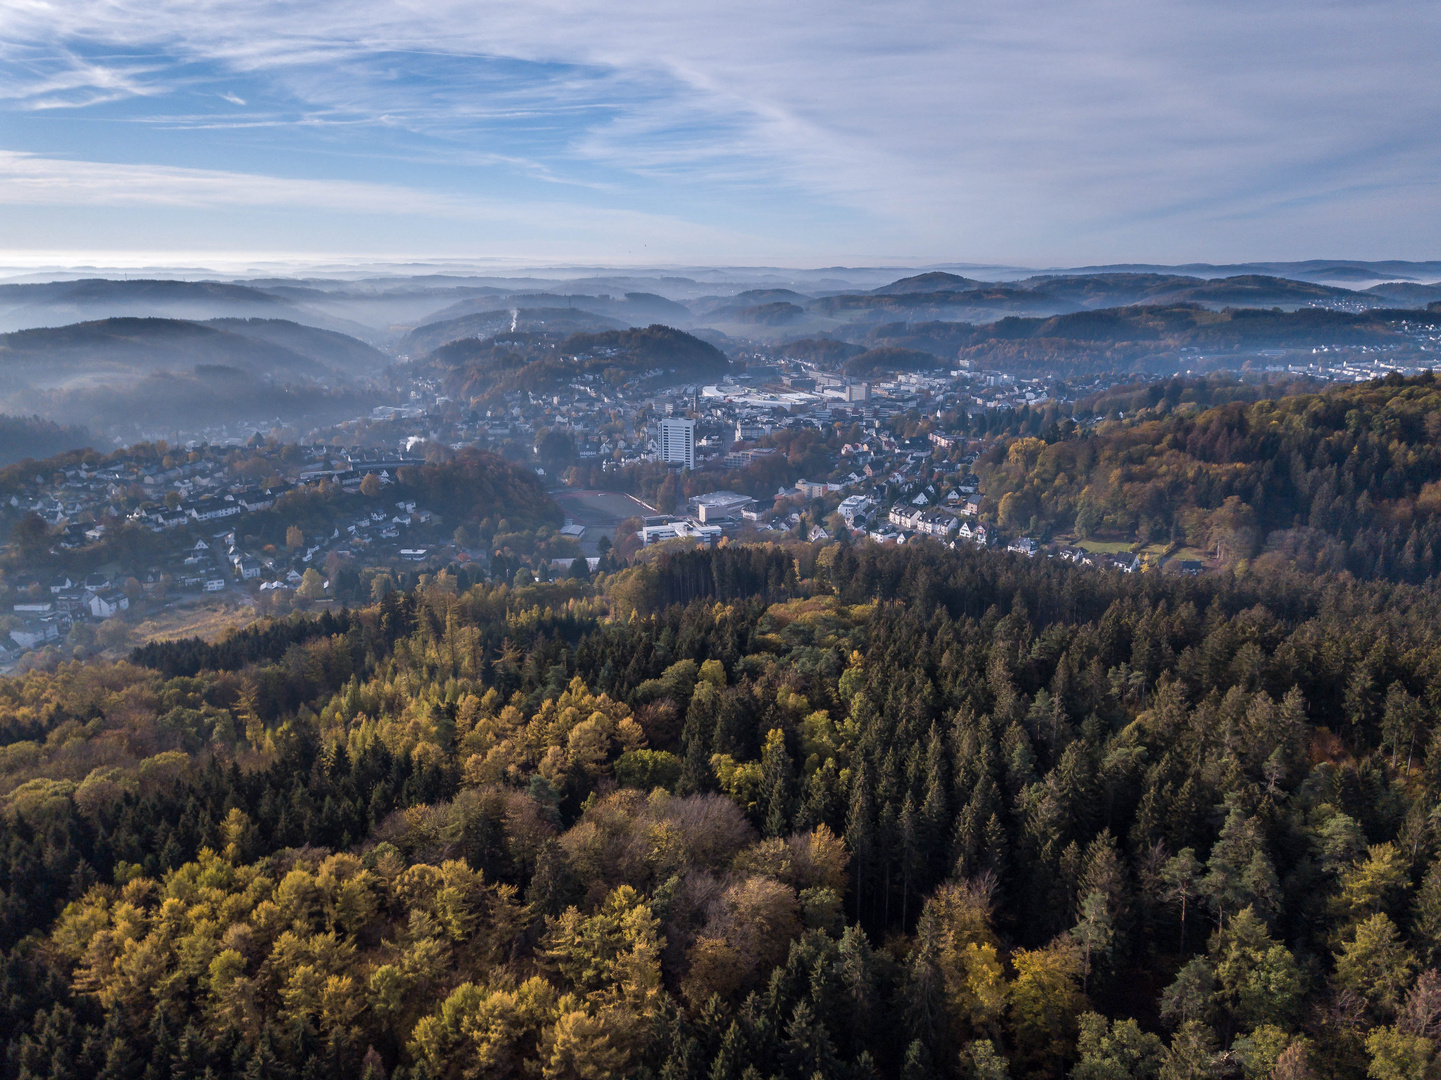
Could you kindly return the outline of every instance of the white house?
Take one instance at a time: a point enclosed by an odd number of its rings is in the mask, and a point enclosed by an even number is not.
[[[9,633],[10,638],[23,649],[34,648],[47,642],[58,639],[59,635],[59,629],[55,622],[47,620],[43,621],[27,622],[23,627],[12,629]]]
[[[122,610],[127,610],[129,606],[129,599],[124,593],[114,589],[107,589],[89,594],[88,605],[91,615],[96,618],[105,619],[112,617]]]
[[[948,536],[958,528],[958,520],[951,514],[939,509],[927,510],[909,507],[902,503],[897,503],[891,510],[888,516],[890,523],[902,529],[943,538]]]

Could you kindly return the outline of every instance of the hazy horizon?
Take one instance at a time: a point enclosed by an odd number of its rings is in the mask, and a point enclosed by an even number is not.
[[[1151,272],[1182,274],[1205,278],[1261,273],[1341,284],[1351,287],[1394,280],[1425,282],[1441,280],[1441,260],[1363,259],[1350,258],[1171,263],[1136,260],[1106,263],[1040,265],[1036,264],[882,259],[845,264],[596,262],[528,260],[516,257],[394,257],[256,256],[250,257],[168,253],[168,257],[130,253],[126,259],[106,259],[103,253],[19,257],[0,248],[0,285],[88,279],[220,280],[289,279],[367,280],[442,277],[475,280],[518,281],[528,279],[561,282],[578,278],[641,277],[672,277],[715,282],[750,282],[768,278],[853,277],[885,284],[907,274],[946,272],[999,283],[1044,275]]]

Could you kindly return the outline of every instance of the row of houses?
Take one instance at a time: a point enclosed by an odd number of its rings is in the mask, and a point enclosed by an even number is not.
[[[84,583],[78,583],[65,575],[60,575],[51,584],[47,595],[13,604],[13,611],[21,623],[8,631],[9,639],[18,650],[34,649],[63,638],[77,620],[90,619],[107,620],[130,607],[130,597],[100,575],[90,575]]]
[[[955,515],[944,509],[920,507],[905,503],[896,503],[888,514],[888,521],[898,529],[944,539],[959,531],[960,523]]]

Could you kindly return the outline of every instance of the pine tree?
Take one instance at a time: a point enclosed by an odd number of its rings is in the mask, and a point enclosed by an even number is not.
[[[1255,822],[1233,807],[1229,814],[1207,862],[1207,873],[1200,886],[1219,924],[1223,924],[1228,914],[1252,904],[1267,915],[1275,910],[1280,890],[1276,875]]]
[[[1179,905],[1180,935],[1179,951],[1185,952],[1185,936],[1188,907],[1200,892],[1203,868],[1191,848],[1183,848],[1177,855],[1166,861],[1162,867],[1160,874],[1163,885],[1162,900]]]
[[[1160,1069],[1159,1080],[1216,1080],[1223,1075],[1221,1056],[1218,1051],[1215,1035],[1209,1027],[1197,1021],[1187,1021],[1174,1037]]]
[[[761,801],[765,836],[780,837],[789,833],[794,797],[793,763],[786,747],[784,732],[773,728],[766,737],[761,760],[762,778]]]
[[[1437,859],[1430,866],[1414,901],[1412,912],[1412,939],[1416,944],[1421,960],[1425,965],[1434,966],[1441,962],[1441,859]]]
[[[1070,931],[1080,950],[1082,966],[1082,992],[1086,994],[1090,976],[1096,965],[1109,954],[1114,937],[1113,918],[1103,893],[1092,890],[1083,900],[1078,922]]]
[[[856,766],[852,780],[845,835],[854,854],[855,894],[856,921],[861,921],[864,894],[869,883],[869,875],[873,858],[874,814],[867,767],[863,758]]]

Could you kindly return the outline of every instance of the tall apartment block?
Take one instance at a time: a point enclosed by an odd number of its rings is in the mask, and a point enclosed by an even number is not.
[[[660,421],[660,457],[663,462],[682,465],[686,469],[695,470],[695,423],[694,419],[667,418]]]

